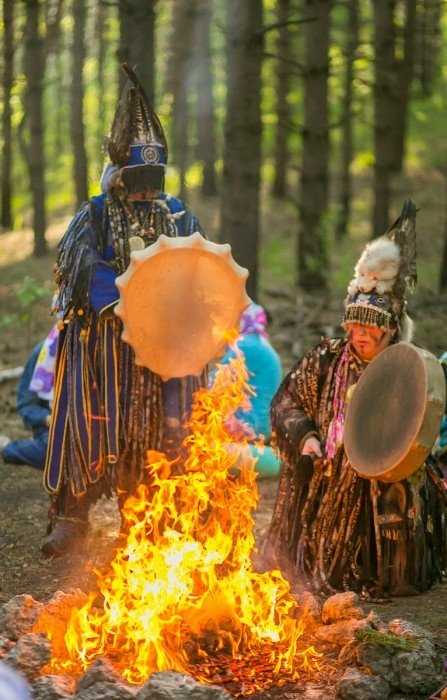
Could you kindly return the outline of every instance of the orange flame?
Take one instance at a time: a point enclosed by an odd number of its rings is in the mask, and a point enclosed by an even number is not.
[[[227,448],[232,441],[226,422],[248,399],[247,373],[242,355],[238,355],[230,363],[219,367],[212,387],[196,392],[190,423],[191,432],[182,445],[182,457],[171,463],[162,453],[148,452],[149,486],[141,485],[135,496],[128,499],[122,512],[128,534],[126,544],[118,551],[107,573],[98,574],[101,605],[96,594],[91,595],[86,605],[72,611],[65,636],[66,655],[53,655],[51,673],[71,665],[72,673],[87,668],[96,657],[106,655],[129,683],[142,684],[154,671],[175,670],[192,674],[200,680],[212,680],[207,663],[218,658],[267,659],[273,683],[278,676],[296,679],[301,671],[312,668],[318,655],[312,647],[299,649],[299,641],[304,631],[296,602],[290,594],[289,585],[278,570],[260,573],[253,570],[252,555],[255,545],[252,512],[258,501],[254,460],[246,457],[247,451]]]

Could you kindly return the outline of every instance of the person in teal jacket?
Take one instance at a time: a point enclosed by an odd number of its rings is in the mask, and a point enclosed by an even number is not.
[[[271,435],[270,406],[272,399],[279,387],[282,377],[281,362],[279,356],[268,340],[267,327],[268,321],[266,311],[259,304],[251,303],[242,315],[240,323],[240,335],[237,341],[237,347],[243,353],[247,369],[249,373],[249,384],[254,393],[250,398],[250,409],[237,411],[236,418],[252,430],[254,440],[262,436],[265,441],[265,448],[259,449],[253,444],[250,448],[253,455],[258,460],[256,467],[260,476],[267,477],[275,477],[279,472],[279,461],[275,453],[269,445]],[[219,364],[227,364],[235,355],[235,351],[229,348]]]

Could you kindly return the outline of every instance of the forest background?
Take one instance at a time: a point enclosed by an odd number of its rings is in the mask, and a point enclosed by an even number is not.
[[[445,124],[447,109],[447,8],[442,0],[1,0],[0,51],[0,370],[23,364],[33,345],[46,335],[52,323],[50,313],[56,245],[80,202],[99,192],[99,179],[105,160],[104,145],[119,94],[121,61],[135,65],[167,132],[170,147],[167,191],[182,196],[197,214],[210,238],[231,243],[236,260],[250,269],[250,294],[269,309],[273,318],[270,337],[281,355],[285,369],[323,334],[341,333],[342,302],[356,261],[367,240],[382,233],[399,213],[404,199],[412,196],[418,207],[419,285],[409,304],[416,323],[416,341],[437,354],[446,350],[447,294],[447,145]],[[23,591],[41,597],[72,584],[64,562],[44,563],[36,556],[46,527],[48,502],[37,471],[0,463],[0,603]],[[441,586],[421,598],[403,599],[387,606],[384,616],[406,616],[445,637],[446,585]],[[27,435],[15,410],[15,381],[0,383],[0,432],[14,438]],[[261,482],[262,497],[257,516],[259,537],[268,525],[277,484]],[[77,586],[85,564],[73,568]]]
[[[167,131],[170,150],[166,191],[184,198],[198,215],[210,238],[231,243],[236,261],[250,269],[249,293],[273,312],[273,337],[287,364],[322,334],[337,333],[345,289],[360,251],[370,237],[383,233],[409,195],[418,208],[419,288],[409,306],[419,325],[416,339],[437,353],[445,349],[444,332],[447,309],[447,148],[445,122],[447,102],[446,7],[441,0],[2,0],[1,51],[1,107],[0,362],[3,366],[19,361],[48,328],[55,246],[80,202],[99,192],[99,179],[106,158],[104,146],[123,79],[118,65],[125,60],[135,67]]]

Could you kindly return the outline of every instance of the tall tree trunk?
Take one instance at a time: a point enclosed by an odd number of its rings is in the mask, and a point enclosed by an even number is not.
[[[216,154],[214,116],[213,81],[211,46],[210,34],[212,9],[210,0],[197,0],[197,17],[195,38],[197,65],[197,120],[198,142],[198,156],[203,164],[202,195],[213,196],[217,194],[217,190],[215,166]]]
[[[388,225],[391,194],[392,175],[395,168],[395,162],[392,144],[399,140],[399,135],[397,131],[397,121],[394,114],[396,89],[395,84],[395,27],[394,20],[395,0],[374,0],[374,37],[375,59],[374,96],[374,191],[373,232],[374,236],[383,234]]]
[[[298,252],[298,274],[300,287],[307,291],[326,290],[328,283],[328,262],[326,237],[323,224],[328,204],[328,169],[329,153],[328,98],[330,20],[332,0],[305,0],[304,5],[305,15],[311,20],[304,25],[305,40],[304,91],[304,116],[299,210],[300,216],[300,230]]]
[[[34,250],[34,255],[38,257],[46,254],[47,246],[45,238],[46,222],[45,189],[45,163],[44,132],[42,108],[43,86],[45,67],[45,47],[44,40],[39,31],[40,17],[40,0],[25,0],[26,18],[24,42],[24,71],[27,78],[27,83],[25,97],[25,108],[26,122],[29,128],[29,143],[26,154],[29,173],[33,210]]]
[[[102,0],[97,0],[94,32],[97,49],[97,90],[98,98],[97,121],[97,146],[100,151],[104,139],[106,114],[105,105],[105,71],[106,49],[106,41],[105,36],[107,25],[107,12],[108,8]]]
[[[52,142],[52,159],[54,163],[57,163],[64,152],[66,137],[66,91],[67,93],[64,75],[64,47],[60,40],[54,59],[54,74],[55,88],[53,92],[55,96],[55,115],[53,119],[54,127]]]
[[[11,206],[12,190],[11,178],[12,158],[12,125],[11,94],[13,82],[14,40],[14,23],[13,0],[3,0],[3,98],[2,131],[3,144],[2,149],[1,184],[1,227],[7,229],[12,228],[12,210]]]
[[[261,75],[263,51],[263,5],[262,0],[227,0],[227,94],[224,145],[224,158],[221,205],[221,228],[223,240],[231,244],[236,261],[250,271],[248,282],[248,293],[253,299],[257,299],[258,285],[259,212],[262,123],[261,118]]]
[[[439,72],[440,64],[440,56],[442,45],[442,21],[444,0],[422,0],[417,14],[416,45],[416,65],[417,77],[419,78],[424,96],[427,97],[432,94],[435,78]]]
[[[192,87],[193,72],[193,56],[194,30],[197,17],[197,4],[188,0],[176,0],[173,21],[173,27],[170,39],[170,62],[167,80],[167,87],[172,96],[172,108],[171,133],[173,160],[178,169],[180,182],[179,191],[180,197],[184,199],[186,188],[185,178],[189,160],[189,110],[188,97]]]
[[[414,76],[416,39],[417,0],[404,0],[405,14],[404,24],[402,30],[403,37],[402,58],[396,59],[395,74],[397,78],[395,85],[396,92],[393,96],[395,100],[395,108],[393,112],[396,119],[396,126],[395,130],[396,140],[390,145],[393,149],[394,171],[399,173],[402,169],[404,161],[410,98],[410,91]]]
[[[23,67],[27,82],[24,94],[24,116],[18,131],[19,141],[28,170],[33,210],[34,254],[37,258],[47,253],[47,247],[45,236],[46,223],[45,182],[45,153],[43,111],[43,88],[47,57],[57,46],[64,0],[59,0],[55,3],[42,4],[39,0],[24,0],[26,16],[24,35]],[[46,9],[44,22],[41,22],[41,9]],[[40,34],[42,24],[46,29],[45,37]],[[29,135],[28,139],[23,135],[26,127]]]
[[[346,30],[346,38],[344,89],[342,111],[342,142],[340,188],[340,210],[336,230],[336,236],[339,240],[346,235],[349,225],[351,210],[352,187],[351,168],[354,150],[353,141],[353,99],[354,67],[359,38],[359,0],[348,0],[348,16]]]
[[[403,25],[398,27],[397,16],[398,0],[375,0],[374,5],[374,16],[375,30],[374,35],[375,57],[374,106],[374,140],[375,146],[373,236],[380,235],[386,230],[388,224],[393,175],[401,171],[404,159],[411,85],[414,78],[417,13],[417,0],[402,0],[401,4],[405,11]],[[402,39],[399,46],[397,39],[399,33]]]
[[[86,20],[86,7],[85,0],[74,0],[72,5],[74,22],[73,32],[72,53],[71,104],[70,122],[73,151],[73,172],[75,184],[76,200],[78,207],[88,199],[88,173],[83,114],[84,89],[83,72],[85,57],[85,45],[84,41]]]
[[[155,10],[156,0],[119,0],[120,40],[118,55],[120,62],[128,62],[136,71],[150,102],[154,104],[154,76],[155,54]],[[123,86],[125,81],[124,74],[120,74],[120,90]]]
[[[290,14],[291,4],[290,0],[277,0],[277,20],[279,24],[277,46],[276,93],[276,112],[277,120],[275,136],[275,147],[274,180],[272,192],[275,197],[284,198],[287,191],[288,143],[288,134],[290,118],[290,110],[288,100],[290,81],[290,66],[288,62],[290,58],[290,29],[287,23]]]

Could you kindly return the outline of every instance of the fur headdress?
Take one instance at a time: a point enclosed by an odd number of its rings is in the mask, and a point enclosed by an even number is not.
[[[356,265],[353,278],[348,287],[343,324],[356,323],[375,326],[385,329],[396,329],[399,340],[411,340],[413,324],[406,311],[407,302],[406,296],[409,289],[414,289],[417,281],[416,264],[416,205],[410,200],[406,200],[399,218],[388,230],[385,235],[367,245]]]

